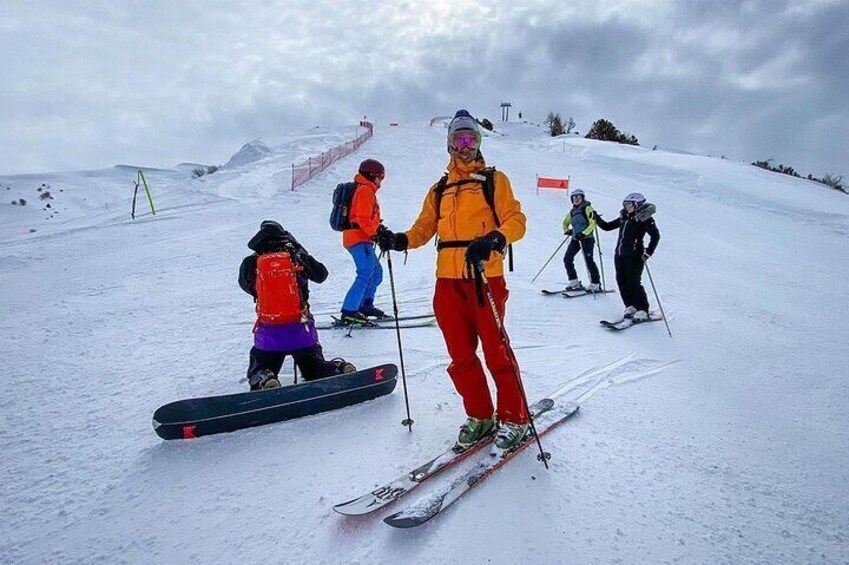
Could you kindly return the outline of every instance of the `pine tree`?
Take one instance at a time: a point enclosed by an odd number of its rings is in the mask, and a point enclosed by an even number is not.
[[[552,137],[560,135],[564,132],[564,128],[561,117],[559,113],[549,112],[544,124],[549,128],[549,132]]]

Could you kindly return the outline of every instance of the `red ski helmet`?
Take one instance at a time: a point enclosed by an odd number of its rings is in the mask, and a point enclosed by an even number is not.
[[[377,178],[381,179],[385,178],[385,168],[379,161],[372,159],[366,159],[359,165],[359,173],[373,181]]]

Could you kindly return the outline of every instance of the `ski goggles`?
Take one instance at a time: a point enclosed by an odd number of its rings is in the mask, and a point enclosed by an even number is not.
[[[631,201],[623,201],[623,207],[626,211],[630,211],[634,209],[635,209],[636,205],[635,202]]]
[[[453,136],[451,142],[454,149],[458,150],[467,148],[478,149],[480,142],[480,138],[478,134],[471,130],[458,130]]]

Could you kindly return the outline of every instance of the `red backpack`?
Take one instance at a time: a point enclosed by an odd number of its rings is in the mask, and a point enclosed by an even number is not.
[[[257,259],[257,271],[256,286],[257,298],[256,309],[258,318],[257,323],[272,325],[280,325],[303,321],[307,310],[302,300],[296,273],[304,268],[294,264],[288,251],[260,255]]]

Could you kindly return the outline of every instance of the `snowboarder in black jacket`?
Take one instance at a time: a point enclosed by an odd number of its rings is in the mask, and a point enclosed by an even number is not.
[[[643,195],[635,192],[628,195],[623,201],[623,208],[615,220],[607,222],[599,215],[595,216],[597,225],[605,231],[619,229],[614,258],[617,283],[621,298],[625,306],[624,318],[631,318],[639,322],[648,320],[649,303],[646,292],[641,281],[645,263],[653,254],[660,239],[660,233],[652,216],[656,211],[654,204],[648,203]],[[650,238],[649,245],[645,249],[643,240],[647,233]]]
[[[355,367],[341,358],[326,361],[320,344],[313,317],[309,310],[309,296],[308,281],[322,283],[329,274],[324,265],[309,254],[295,238],[277,222],[268,220],[261,222],[260,229],[247,244],[254,253],[244,258],[239,269],[239,286],[257,301],[258,297],[257,280],[258,259],[262,255],[279,252],[288,252],[297,268],[296,278],[302,313],[301,319],[287,323],[262,323],[259,318],[254,328],[254,345],[251,349],[247,375],[251,390],[280,387],[278,375],[286,356],[291,355],[306,381],[355,371]],[[275,292],[283,292],[287,289],[281,288]]]

